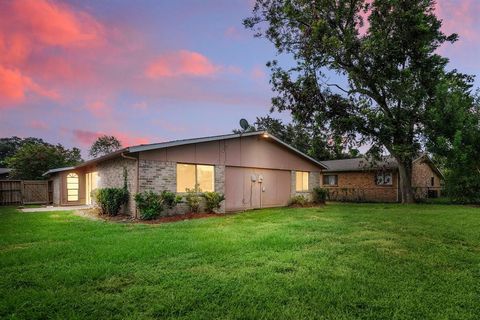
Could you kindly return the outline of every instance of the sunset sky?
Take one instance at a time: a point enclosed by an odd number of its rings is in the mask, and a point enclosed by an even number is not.
[[[269,75],[264,63],[273,58],[289,61],[287,57],[277,57],[273,46],[264,39],[253,38],[251,32],[242,28],[242,19],[250,15],[253,0],[193,1],[126,1],[94,1],[0,0],[0,136],[31,136],[40,137],[51,143],[61,143],[69,147],[76,146],[86,150],[95,138],[104,133],[116,135],[125,146],[136,144],[227,133],[238,126],[239,118],[245,118],[253,122],[255,116],[268,114],[272,93],[268,83]],[[442,47],[439,51],[451,59],[450,67],[474,75],[480,75],[480,0],[438,0],[436,12],[444,21],[444,32],[459,32],[460,42]]]

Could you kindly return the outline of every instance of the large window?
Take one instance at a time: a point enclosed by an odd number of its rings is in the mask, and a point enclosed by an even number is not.
[[[337,186],[338,184],[338,175],[323,175],[323,185],[328,186]]]
[[[214,166],[208,165],[181,164],[180,164],[177,164],[177,192],[186,192],[186,189],[194,189],[197,184],[199,188],[202,192],[209,191],[214,191]]]
[[[297,192],[301,192],[308,191],[309,189],[309,173],[307,172],[300,171],[296,171],[296,190]]]
[[[392,173],[390,172],[378,172],[376,176],[376,184],[379,185],[392,185],[393,180],[392,177]]]
[[[67,201],[78,201],[79,199],[79,178],[77,174],[75,173],[71,173],[67,175]]]

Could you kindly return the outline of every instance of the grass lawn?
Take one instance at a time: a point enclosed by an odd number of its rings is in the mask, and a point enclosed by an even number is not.
[[[0,318],[5,319],[134,319],[163,318],[203,319],[480,319],[480,208],[440,205],[331,204],[323,208],[291,209],[266,209],[224,217],[203,219],[158,225],[126,224],[87,220],[67,212],[21,213],[13,209],[0,208]]]

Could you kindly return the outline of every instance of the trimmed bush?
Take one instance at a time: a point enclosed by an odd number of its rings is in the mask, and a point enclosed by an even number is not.
[[[129,191],[125,188],[100,188],[93,191],[92,194],[97,204],[100,209],[102,214],[113,216],[117,215],[119,213],[121,206],[127,204],[129,197]]]
[[[313,188],[313,202],[317,204],[324,204],[327,198],[329,193],[327,189],[322,188],[318,187],[314,187],[316,188]]]
[[[161,195],[156,193],[152,191],[146,191],[142,193],[137,193],[135,196],[136,205],[140,212],[140,218],[146,220],[150,220],[155,218],[160,215],[164,208],[164,202]]]
[[[194,213],[198,213],[200,209],[201,199],[201,189],[197,186],[193,189],[188,189],[187,187],[186,192],[185,199],[190,212]]]
[[[171,209],[175,207],[182,199],[182,197],[177,195],[173,192],[165,190],[161,192],[161,197],[163,201],[163,204],[169,209]]]
[[[225,199],[224,195],[217,192],[204,192],[203,195],[206,201],[206,211],[210,213],[214,213],[215,211],[221,207],[221,202],[225,200]]]
[[[292,197],[291,197],[289,201],[289,206],[298,206],[302,207],[307,205],[309,202],[307,198],[303,195],[296,195]]]

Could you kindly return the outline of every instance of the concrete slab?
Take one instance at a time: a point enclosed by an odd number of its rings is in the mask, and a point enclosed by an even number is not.
[[[20,211],[29,213],[32,212],[41,212],[62,211],[66,211],[77,210],[90,209],[93,207],[89,205],[83,205],[81,206],[50,206],[35,208],[24,208],[20,209]]]

